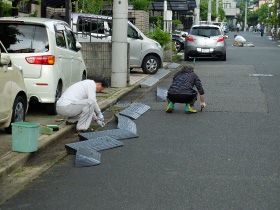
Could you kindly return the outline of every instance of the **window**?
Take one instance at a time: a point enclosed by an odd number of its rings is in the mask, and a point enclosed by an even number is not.
[[[136,30],[129,25],[128,26],[127,33],[127,37],[133,38],[137,39],[138,38],[138,34]]]
[[[229,3],[224,3],[223,6],[224,9],[230,9],[231,8],[231,4]]]
[[[80,18],[79,16],[78,21],[78,25],[77,27],[79,32],[89,32],[103,34],[105,33],[104,28],[104,21],[100,20],[101,19],[85,18]]]
[[[208,27],[195,27],[191,29],[190,33],[191,35],[204,36],[208,37],[213,36],[221,35],[220,30],[218,28]]]
[[[6,23],[0,23],[0,39],[6,48],[9,53],[34,53],[45,52],[49,51],[49,44],[47,32],[45,27],[44,26],[34,25],[20,24]]]
[[[56,45],[59,47],[66,48],[66,43],[63,31],[56,31]]]
[[[73,33],[70,31],[66,31],[66,37],[68,45],[68,48],[71,50],[76,51],[76,43]]]

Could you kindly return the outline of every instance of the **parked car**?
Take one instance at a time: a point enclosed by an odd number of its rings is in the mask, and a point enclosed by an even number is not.
[[[226,38],[223,33],[220,27],[216,25],[196,25],[192,26],[189,33],[186,37],[185,46],[185,61],[189,60],[193,58],[218,58],[222,61],[226,61],[226,48],[227,48],[225,40]]]
[[[183,35],[177,34],[172,34],[172,40],[175,46],[177,52],[179,52],[184,49],[185,35],[181,36]]]
[[[87,77],[86,67],[80,50],[81,46],[77,41],[71,29],[67,23],[63,21],[43,18],[27,17],[4,17],[0,19],[0,38],[9,53],[12,62],[22,66],[24,81],[27,89],[28,99],[32,102],[38,102],[46,104],[49,114],[56,114],[55,103],[61,95],[64,90],[72,84],[82,80]]]
[[[26,89],[22,73],[22,68],[11,61],[10,57],[0,40],[0,127],[4,128],[6,133],[11,133],[12,131],[11,123],[15,122],[24,121],[26,112],[28,108],[27,90]]]
[[[127,37],[127,41],[130,45],[130,57],[129,64],[130,68],[142,68],[143,72],[147,74],[154,74],[162,67],[163,61],[163,49],[159,43],[145,36],[138,28],[128,21]],[[76,33],[78,41],[83,42],[111,42],[112,38],[112,17],[92,14],[72,13],[72,20],[71,24],[74,32]]]

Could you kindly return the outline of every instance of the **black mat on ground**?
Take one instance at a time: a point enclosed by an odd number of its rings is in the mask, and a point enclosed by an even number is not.
[[[119,147],[125,145],[121,142],[115,139],[108,136],[102,136],[104,137],[99,137],[90,139],[88,140],[76,142],[64,145],[67,151],[68,154],[76,154],[77,150],[80,148],[84,148],[92,150],[99,151],[110,149],[117,147]]]
[[[78,148],[75,161],[75,166],[78,167],[85,167],[97,165],[101,163],[101,154],[98,152],[94,150],[92,150],[85,148],[81,147],[79,148]]]
[[[128,130],[133,133],[136,134],[137,134],[137,127],[135,123],[129,118],[128,117],[117,114],[116,116],[118,119],[118,126],[116,126],[120,129],[124,129]]]
[[[119,113],[119,114],[129,117],[133,119],[137,119],[138,118],[143,114],[150,109],[150,106],[140,103],[133,103],[132,105]]]
[[[139,136],[136,134],[131,132],[131,131],[124,129],[112,129],[114,130],[97,131],[93,132],[79,133],[79,137],[80,141],[89,140],[87,139],[92,139],[100,137],[108,136],[114,139],[119,140],[134,138],[136,138]]]

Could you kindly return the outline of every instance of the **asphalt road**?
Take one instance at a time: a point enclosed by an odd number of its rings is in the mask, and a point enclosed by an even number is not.
[[[151,109],[135,121],[139,138],[122,140],[125,146],[101,152],[101,164],[97,166],[78,168],[74,167],[74,156],[70,155],[1,206],[0,210],[13,209],[69,209],[94,209],[107,210],[127,209],[131,210],[154,209],[215,209],[280,209],[280,188],[279,177],[280,161],[279,140],[280,135],[279,124],[279,97],[280,87],[279,83],[280,49],[277,43],[257,34],[240,32],[248,42],[252,42],[256,47],[231,47],[234,33],[230,32],[228,40],[227,61],[196,60],[195,68],[202,81],[205,91],[206,107],[204,111],[191,115],[185,115],[183,104],[175,104],[175,113],[169,114],[165,113],[166,102],[156,102],[156,87],[167,88],[171,83],[172,75],[163,80],[144,96],[139,102],[149,105]],[[134,94],[123,99],[122,103],[130,102]],[[107,129],[116,127],[116,123],[112,122]],[[117,109],[121,103],[111,108],[110,112]],[[199,109],[199,102],[195,105]]]

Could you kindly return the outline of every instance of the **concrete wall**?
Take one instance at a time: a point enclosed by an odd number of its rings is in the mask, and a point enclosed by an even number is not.
[[[108,83],[110,86],[111,84],[112,60],[112,44],[110,43],[99,42],[83,43],[79,43],[82,45],[82,49],[81,49],[86,66],[88,74],[88,78],[92,79],[96,76],[104,78]],[[128,46],[128,52],[127,73],[128,71],[127,78],[127,84],[129,84],[129,75],[130,71],[129,66],[129,43]]]

